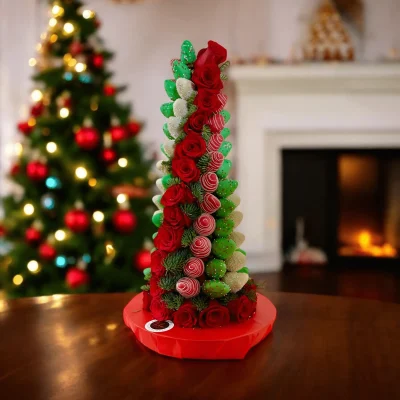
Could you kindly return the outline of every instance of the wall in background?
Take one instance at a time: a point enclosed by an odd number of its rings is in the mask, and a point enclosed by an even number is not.
[[[219,41],[227,47],[231,56],[236,55],[246,57],[263,52],[274,58],[286,59],[292,47],[301,37],[307,28],[311,15],[319,0],[154,0],[132,5],[117,5],[108,0],[90,0],[86,3],[97,12],[103,23],[101,34],[106,40],[106,45],[117,54],[111,68],[116,72],[115,84],[129,84],[129,88],[122,98],[133,102],[136,116],[147,123],[141,139],[157,145],[163,140],[162,129],[164,118],[159,111],[159,106],[167,100],[163,90],[163,81],[172,76],[168,60],[179,55],[179,44],[185,39],[191,40],[197,50],[204,46],[209,38]],[[0,0],[1,29],[0,34],[0,113],[1,175],[8,169],[9,159],[5,154],[6,144],[13,140],[15,127],[21,105],[28,101],[31,84],[28,78],[31,72],[26,61],[34,54],[34,44],[38,41],[40,32],[47,25],[46,2],[27,0],[10,1]],[[380,58],[393,46],[400,47],[400,0],[365,0],[366,22],[366,41],[361,50],[366,60],[374,61]],[[0,184],[0,194],[5,189],[4,180]]]

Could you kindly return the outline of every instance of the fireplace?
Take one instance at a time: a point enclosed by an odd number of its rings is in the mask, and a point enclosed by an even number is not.
[[[398,262],[400,243],[400,151],[389,149],[284,149],[282,153],[282,241],[282,251],[287,254],[299,238],[299,220],[306,241],[314,248],[320,249],[327,257],[329,264],[366,265]]]

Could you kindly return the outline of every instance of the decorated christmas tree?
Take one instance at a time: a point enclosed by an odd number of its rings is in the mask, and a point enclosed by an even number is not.
[[[27,296],[78,291],[120,291],[138,289],[143,282],[142,270],[150,265],[151,215],[154,210],[151,200],[151,161],[145,157],[137,138],[142,124],[130,118],[130,106],[117,101],[117,96],[125,87],[115,87],[111,82],[112,73],[105,67],[113,55],[104,46],[97,34],[100,23],[94,12],[85,8],[79,0],[60,0],[50,2],[48,28],[37,47],[38,55],[28,61],[36,71],[33,80],[32,103],[29,117],[17,124],[23,139],[16,145],[19,155],[11,169],[10,178],[23,189],[4,198],[5,218],[3,224],[6,240],[12,244],[12,249],[3,261],[4,286],[10,296]]]

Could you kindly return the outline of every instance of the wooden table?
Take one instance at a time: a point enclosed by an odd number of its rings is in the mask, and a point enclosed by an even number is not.
[[[400,399],[400,305],[346,298],[284,293],[267,293],[279,311],[273,334],[251,351],[244,361],[213,361],[177,360],[160,356],[139,345],[122,321],[122,309],[132,296],[125,294],[55,296],[19,300],[0,303],[0,398],[5,400],[36,399],[106,400],[123,399],[207,399],[305,399],[309,400],[378,399],[383,400]]]

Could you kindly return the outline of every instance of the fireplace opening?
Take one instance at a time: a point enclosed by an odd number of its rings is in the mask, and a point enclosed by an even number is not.
[[[397,263],[400,255],[400,150],[387,149],[339,150],[324,150],[316,149],[298,150],[284,149],[282,153],[282,170],[283,178],[282,197],[282,246],[288,261],[292,263],[367,264]]]

